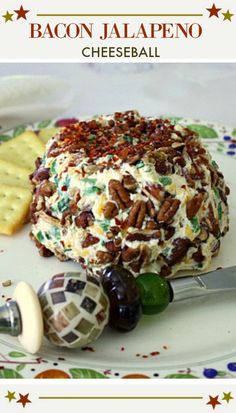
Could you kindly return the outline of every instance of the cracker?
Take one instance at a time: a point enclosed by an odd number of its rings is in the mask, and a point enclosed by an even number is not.
[[[28,169],[32,172],[35,168],[35,161],[37,157],[41,157],[44,153],[45,147],[41,140],[37,137],[35,133],[30,131],[28,131],[0,145],[0,159],[7,161],[24,168]]]
[[[29,208],[32,196],[30,190],[23,188],[15,187],[4,185],[0,185],[0,234],[10,235],[12,234],[23,225],[29,212]]]
[[[38,137],[46,144],[50,138],[51,138],[59,132],[61,128],[56,127],[54,128],[45,128],[40,130],[38,134]]]
[[[0,159],[0,185],[5,185],[19,187],[24,187],[30,189],[31,189],[31,186],[29,178],[30,171],[28,169],[22,168],[9,162],[4,161]]]

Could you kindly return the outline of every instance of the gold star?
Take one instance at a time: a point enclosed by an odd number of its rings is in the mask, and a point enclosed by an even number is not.
[[[235,399],[231,396],[231,392],[227,393],[225,393],[223,392],[224,397],[221,399],[224,400],[227,402],[227,405],[231,399]]]
[[[6,14],[1,16],[5,19],[5,23],[9,21],[13,21],[12,16],[14,15],[12,12],[12,14],[7,11],[6,10]]]
[[[7,398],[9,401],[10,402],[15,399],[16,399],[15,394],[15,392],[12,392],[8,391],[7,395],[4,397]]]
[[[227,12],[223,13],[222,13],[224,17],[223,21],[228,20],[231,22],[231,18],[235,15],[231,13],[230,12],[228,8]]]

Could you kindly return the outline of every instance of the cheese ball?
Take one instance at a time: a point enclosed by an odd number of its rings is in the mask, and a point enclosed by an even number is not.
[[[128,269],[135,275],[145,272],[155,272],[166,277],[173,277],[178,271],[189,270],[203,270],[208,267],[213,257],[219,251],[221,240],[228,230],[228,212],[227,197],[229,190],[218,167],[202,144],[196,133],[180,125],[174,125],[168,120],[140,116],[137,111],[128,111],[81,122],[64,128],[49,141],[43,158],[37,160],[36,169],[31,178],[34,188],[34,194],[31,208],[32,234],[41,255],[48,256],[53,254],[62,261],[70,259],[81,264],[88,272],[99,275],[107,265],[118,264]]]

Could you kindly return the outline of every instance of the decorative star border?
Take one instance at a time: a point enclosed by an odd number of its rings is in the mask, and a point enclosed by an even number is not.
[[[9,403],[13,401],[15,401],[17,403],[21,404],[24,409],[25,407],[28,403],[32,403],[32,402],[29,398],[29,393],[25,394],[18,393],[18,399],[16,396],[16,392],[14,391],[10,391],[8,390],[7,394],[4,396],[7,400],[8,398]]]
[[[31,10],[28,10],[24,9],[22,5],[21,5],[19,9],[12,12],[10,12],[7,10],[4,15],[1,16],[5,19],[5,23],[9,22],[9,21],[13,22],[13,17],[16,16],[16,20],[22,19],[27,20],[27,13]]]
[[[222,396],[218,395],[214,395],[216,396],[210,395],[208,396],[208,400],[205,404],[211,406],[214,411],[216,407],[216,406],[223,405],[225,401],[226,402],[228,406],[229,404],[234,398],[231,391],[227,392],[223,392]],[[9,403],[14,402],[18,404],[21,404],[23,408],[25,408],[27,404],[31,404],[32,402],[29,397],[29,393],[24,394],[18,393],[18,397],[16,397],[16,391],[12,391],[8,390],[6,395],[5,393],[4,398],[8,400]]]
[[[234,15],[234,14],[229,11],[229,9],[227,9],[227,11],[221,13],[219,12],[223,9],[216,6],[214,2],[212,6],[213,7],[205,9],[209,12],[209,18],[215,17],[218,18],[220,17],[219,14],[222,15],[223,15],[223,21],[227,21],[227,20],[231,22]]]
[[[213,396],[209,395],[209,399],[207,403],[205,404],[212,406],[212,408],[214,411],[217,405],[222,405],[222,401],[226,402],[227,404],[231,403],[229,402],[235,398],[232,396],[232,392],[228,392],[228,393],[223,392],[223,396],[224,397],[220,398],[220,395]]]
[[[219,18],[223,15],[223,21],[227,21],[232,22],[232,17],[233,19],[234,15],[228,8],[225,12],[223,12],[221,7],[217,7],[214,2],[213,4],[210,8],[206,8],[206,9],[209,14],[208,18]],[[19,20],[22,19],[27,20],[27,14],[31,11],[23,8],[22,4],[18,10],[13,10],[12,12],[6,11],[2,16],[2,17],[5,21],[5,23],[12,22],[15,20]],[[16,19],[13,18],[16,17]]]

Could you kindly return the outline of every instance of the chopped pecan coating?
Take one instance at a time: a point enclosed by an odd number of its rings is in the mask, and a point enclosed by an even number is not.
[[[202,263],[200,262],[204,261],[205,258],[203,254],[202,253],[202,249],[200,245],[195,253],[193,253],[192,258],[198,263]]]
[[[147,192],[159,201],[162,199],[162,191],[157,185],[151,184],[147,186],[146,185],[145,189]]]
[[[145,232],[144,230],[143,233],[131,233],[127,235],[126,240],[131,242],[138,241],[149,241],[153,239],[160,239],[161,235],[161,233],[159,230],[155,231],[154,231],[146,233]]]
[[[165,229],[165,240],[170,240],[168,239],[172,238],[175,233],[175,228],[172,226],[167,226]]]
[[[167,160],[158,160],[155,164],[155,168],[158,174],[162,175],[166,175],[171,174],[172,170],[171,166]]]
[[[216,237],[218,237],[220,232],[219,222],[215,217],[213,207],[211,202],[209,205],[208,213],[207,217],[208,216],[207,224],[208,224],[210,231]]]
[[[155,217],[157,213],[154,206],[153,202],[150,200],[148,200],[147,204],[146,202],[147,211],[148,215],[152,218],[154,218]]]
[[[172,266],[178,263],[183,259],[191,245],[191,241],[187,238],[176,238],[173,243],[173,248],[171,252],[171,255],[165,258],[166,262],[171,266]]]
[[[39,186],[38,187],[38,193],[43,196],[48,197],[52,196],[53,194],[56,190],[55,185],[51,182],[47,180],[43,180]]]
[[[146,229],[149,230],[153,230],[158,229],[158,225],[155,221],[151,220],[147,221],[146,225]]]
[[[194,196],[192,199],[187,202],[186,207],[186,211],[188,219],[190,219],[194,217],[196,215],[200,208],[202,204],[203,200],[203,194],[201,194]]]
[[[123,241],[119,238],[117,238],[117,239],[109,241],[108,240],[105,244],[106,249],[111,253],[116,253],[116,252],[121,250],[121,241]]]
[[[30,178],[33,184],[37,184],[37,183],[42,181],[44,180],[48,180],[50,177],[50,169],[48,168],[43,167],[39,167],[39,169],[36,169],[30,176]]]
[[[162,277],[166,277],[170,275],[172,271],[171,267],[170,267],[166,265],[165,265],[161,267],[160,274]]]
[[[129,175],[124,175],[123,180],[123,184],[124,188],[131,192],[133,192],[137,189],[138,185],[137,181],[134,179],[132,175],[128,174]]]
[[[213,256],[216,256],[218,253],[220,248],[220,244],[221,244],[220,240],[218,240],[214,243],[216,244],[212,247],[211,253],[212,251]]]
[[[135,227],[139,229],[141,228],[146,214],[146,204],[144,201],[140,200],[137,200],[133,205],[129,213],[128,219],[127,221],[129,226],[131,227]]]
[[[119,208],[123,210],[130,207],[132,204],[132,200],[131,202],[129,193],[118,180],[110,180],[109,185],[109,192],[112,198],[117,204]]]
[[[149,261],[150,255],[150,251],[148,247],[146,246],[145,245],[142,249],[139,257],[138,260],[131,263],[130,266],[134,273],[139,273],[142,266],[143,265],[144,265]]]
[[[86,248],[99,242],[99,238],[96,237],[91,234],[88,234],[82,243],[82,247],[85,248]]]
[[[180,156],[173,159],[174,163],[176,163],[182,167],[183,169],[186,165],[186,163],[184,157]]]
[[[104,217],[109,220],[113,218],[117,215],[119,211],[115,203],[113,202],[107,202],[104,209]]]
[[[75,219],[75,225],[84,229],[88,227],[88,226],[93,224],[94,218],[93,214],[89,211],[82,211]]]
[[[165,223],[170,223],[175,215],[180,205],[180,201],[177,199],[169,198],[165,200],[160,209],[157,216],[157,220],[160,222]]]
[[[113,255],[111,253],[104,251],[97,251],[96,256],[98,258],[98,262],[101,264],[107,264],[113,261]]]
[[[53,253],[43,245],[36,239],[35,238],[35,243],[39,251],[40,256],[45,257],[49,257],[53,256]]]
[[[196,263],[201,263],[204,270],[210,258],[205,256],[205,250],[211,258],[218,250],[220,245],[217,239],[228,231],[227,213],[227,196],[229,191],[217,166],[212,160],[195,133],[178,125],[174,125],[166,120],[141,117],[137,112],[129,111],[90,121],[83,121],[65,128],[56,135],[48,146],[48,154],[37,161],[37,170],[31,177],[34,188],[34,196],[31,208],[34,236],[41,230],[43,234],[42,242],[51,249],[59,259],[69,258],[82,263],[84,268],[99,275],[103,267],[110,263],[122,263],[134,273],[149,271],[150,265],[163,276],[170,276],[185,267],[196,268]],[[53,226],[53,219],[58,219],[60,230],[60,241],[56,233],[49,240],[45,233],[44,221]],[[52,166],[53,157],[63,154]],[[50,181],[56,182],[56,188],[50,188]],[[84,191],[83,178],[88,180]],[[66,195],[66,202],[58,202]],[[105,204],[102,211],[98,206],[103,205],[105,198]],[[50,190],[55,191],[53,198]],[[102,191],[96,191],[99,185]],[[85,235],[78,239],[80,233]],[[86,251],[82,249],[87,247],[91,247]]]
[[[122,251],[121,257],[124,262],[131,262],[138,258],[140,252],[139,248],[134,249],[130,247],[125,246]]]

